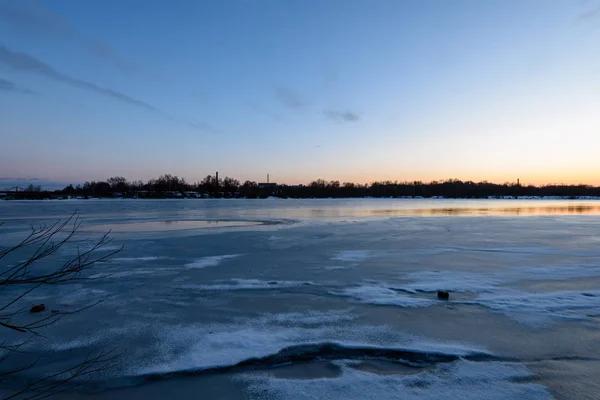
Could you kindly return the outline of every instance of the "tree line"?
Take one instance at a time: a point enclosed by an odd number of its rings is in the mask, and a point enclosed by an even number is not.
[[[210,174],[200,181],[191,183],[175,175],[166,174],[147,181],[129,181],[123,177],[112,177],[102,181],[92,181],[76,186],[70,185],[61,190],[52,193],[54,196],[61,195],[97,197],[125,197],[148,198],[182,197],[196,194],[200,197],[217,198],[262,198],[272,196],[287,198],[347,198],[370,197],[421,197],[468,198],[487,198],[491,196],[559,196],[563,197],[600,196],[600,187],[587,185],[521,185],[517,183],[499,183],[464,181],[456,179],[429,182],[411,181],[378,181],[367,184],[333,181],[318,179],[306,185],[297,185],[261,184],[248,180],[243,183],[231,177],[219,178]],[[51,193],[43,192],[39,186],[31,185],[19,194],[22,198],[39,198],[48,197]]]

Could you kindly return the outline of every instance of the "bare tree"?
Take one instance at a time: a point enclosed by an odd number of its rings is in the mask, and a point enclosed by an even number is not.
[[[25,192],[33,192],[37,193],[42,191],[42,189],[41,185],[39,185],[29,184],[25,190]]]
[[[9,345],[6,341],[0,342],[0,384],[10,379],[16,379],[21,374],[35,367],[39,359],[22,366],[1,368],[7,365],[9,360],[14,366],[13,359],[22,354],[25,346],[41,334],[41,329],[57,322],[63,317],[89,309],[103,300],[72,311],[48,310],[42,305],[32,307],[27,296],[43,285],[54,285],[75,282],[90,279],[81,275],[84,270],[108,258],[121,251],[122,247],[99,253],[111,240],[107,233],[85,250],[77,249],[77,254],[68,260],[50,268],[39,267],[39,261],[55,254],[66,244],[76,242],[75,237],[80,232],[81,222],[76,212],[66,219],[52,224],[31,228],[31,232],[18,243],[5,247],[0,243],[0,291],[9,294],[8,290],[16,289],[13,295],[5,296],[9,299],[0,304],[0,331],[5,330],[17,332],[25,338]],[[114,349],[89,356],[74,366],[25,384],[6,398],[41,399],[79,386],[94,374],[113,366],[117,357]],[[6,261],[9,255],[20,254],[25,251],[26,258],[11,266]],[[39,316],[31,322],[31,317],[27,317],[34,311],[39,312]]]
[[[111,186],[109,187],[114,191],[123,192],[127,192],[129,189],[130,185],[125,177],[116,177],[111,177],[107,179],[107,183]]]

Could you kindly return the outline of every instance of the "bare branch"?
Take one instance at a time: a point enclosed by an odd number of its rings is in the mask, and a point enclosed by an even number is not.
[[[71,311],[53,311],[49,314],[45,314],[32,321],[23,322],[15,321],[25,314],[29,314],[29,305],[18,307],[19,303],[23,303],[32,292],[44,285],[53,285],[91,279],[81,275],[84,270],[98,262],[103,261],[120,252],[123,247],[107,252],[97,253],[110,242],[109,231],[88,248],[83,250],[78,246],[76,255],[54,268],[46,269],[37,269],[37,262],[55,254],[68,243],[84,244],[85,240],[74,240],[80,229],[82,223],[76,211],[63,221],[57,221],[49,225],[32,226],[28,235],[14,246],[0,250],[0,260],[10,254],[31,249],[30,254],[25,260],[4,268],[0,267],[0,287],[4,286],[23,285],[23,290],[16,293],[11,299],[0,305],[0,327],[20,333],[29,333],[29,338],[17,344],[7,345],[5,341],[0,344],[0,364],[16,354],[27,354],[22,348],[37,336],[42,336],[39,330],[57,322],[65,316],[81,312],[97,305],[107,298],[102,298],[84,307]],[[82,384],[94,374],[113,367],[119,355],[115,355],[113,350],[103,351],[96,356],[88,355],[85,360],[74,366],[32,382],[7,398],[42,399],[74,388]],[[12,379],[36,366],[40,358],[27,365],[0,373],[0,379],[8,376]]]
[[[75,214],[73,214],[63,222],[58,221],[48,227],[37,228],[33,227],[29,236],[18,244],[6,250],[0,255],[0,259],[4,256],[14,251],[28,247],[37,246],[35,252],[26,260],[0,273],[0,285],[3,284],[17,283],[23,280],[28,273],[28,267],[36,261],[54,254],[76,235],[82,223]],[[63,231],[67,232],[65,237],[55,243],[53,240],[57,235]],[[70,230],[66,231],[67,225],[72,221],[73,225]],[[99,242],[106,242],[106,234]]]
[[[22,342],[15,345],[5,345],[5,341],[0,345],[0,349],[1,349],[7,352],[1,357],[0,358],[0,363],[6,360],[16,353],[27,353],[19,349],[21,348],[21,347],[26,345],[27,344],[32,340],[33,336],[30,336],[30,337]],[[0,374],[0,378],[4,375],[9,374],[7,373],[5,374]]]
[[[116,353],[117,348],[101,352],[97,355],[92,357],[90,352],[84,361],[74,366],[53,374],[47,376],[31,383],[20,390],[5,398],[7,400],[19,397],[25,395],[24,399],[42,399],[73,388],[81,385],[94,374],[105,371],[115,367],[117,361],[120,357],[122,353]]]

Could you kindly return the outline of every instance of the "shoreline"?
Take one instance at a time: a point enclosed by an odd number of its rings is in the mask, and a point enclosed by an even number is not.
[[[417,196],[400,196],[378,197],[367,196],[361,197],[283,197],[271,196],[263,198],[235,197],[140,197],[98,197],[76,196],[66,196],[62,197],[28,198],[0,198],[0,200],[9,201],[49,201],[98,200],[535,200],[546,201],[550,200],[573,201],[600,201],[600,196],[498,196],[476,197],[453,197],[433,196],[429,197]]]

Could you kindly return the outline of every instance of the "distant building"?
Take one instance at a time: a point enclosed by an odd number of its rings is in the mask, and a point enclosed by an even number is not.
[[[267,182],[259,183],[258,184],[258,188],[261,189],[270,189],[272,190],[276,188],[277,186],[277,184],[275,183],[271,183],[270,180],[270,176],[271,175],[267,174]]]

